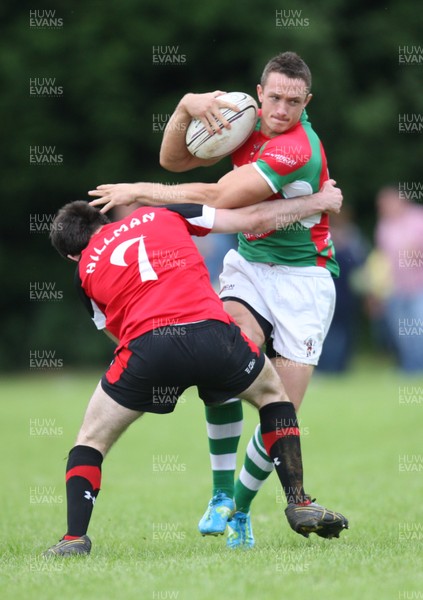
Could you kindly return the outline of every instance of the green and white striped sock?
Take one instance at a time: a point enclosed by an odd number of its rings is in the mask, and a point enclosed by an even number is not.
[[[237,510],[247,513],[249,512],[251,503],[265,481],[273,470],[274,466],[272,460],[265,450],[261,434],[260,425],[258,425],[253,435],[248,444],[244,461],[239,477],[235,484],[235,491],[234,496]]]
[[[213,476],[213,496],[220,490],[232,498],[234,494],[234,478],[236,467],[237,450],[239,441],[242,431],[243,417],[242,402],[238,399],[232,399],[222,404],[214,407],[206,406],[206,417],[211,465]]]

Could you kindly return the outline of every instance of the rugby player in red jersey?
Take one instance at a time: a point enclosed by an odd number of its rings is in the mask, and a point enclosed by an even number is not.
[[[108,331],[118,344],[113,361],[101,379],[90,401],[75,445],[69,453],[66,471],[67,511],[68,528],[63,538],[44,553],[45,557],[57,555],[88,554],[92,543],[86,534],[95,500],[101,486],[101,467],[104,456],[123,431],[145,412],[168,413],[173,411],[179,396],[190,386],[196,385],[205,405],[219,404],[234,395],[240,396],[259,410],[263,440],[274,463],[288,501],[286,516],[292,528],[303,536],[313,532],[323,537],[334,537],[349,524],[341,514],[329,511],[311,501],[304,491],[299,429],[294,409],[270,361],[256,345],[244,335],[226,311],[211,285],[206,266],[190,236],[216,232],[231,233],[241,229],[252,232],[268,230],[282,213],[288,219],[293,208],[282,202],[233,210],[225,210],[190,204],[164,207],[140,208],[121,221],[110,223],[108,217],[84,201],[75,201],[60,209],[52,225],[51,242],[62,256],[78,262],[76,279],[79,291],[97,327]],[[340,199],[337,193],[330,195],[326,208],[339,209]],[[303,215],[311,214],[308,202],[302,202]]]
[[[227,311],[247,335],[258,345],[268,342],[268,353],[297,411],[303,399],[332,319],[335,302],[335,290],[332,278],[338,276],[339,270],[329,229],[328,214],[320,211],[309,218],[298,217],[295,224],[282,221],[270,230],[260,234],[240,233],[238,251],[231,250],[225,258],[220,295]],[[149,203],[153,192],[164,202],[175,202],[182,195],[188,202],[200,202],[227,208],[250,205],[260,201],[309,195],[310,200],[329,176],[323,146],[312,128],[305,110],[311,99],[311,76],[309,68],[297,54],[287,51],[271,59],[265,67],[257,91],[261,109],[256,129],[245,144],[232,155],[234,169],[215,184],[197,183],[170,187],[146,183],[100,186],[89,194],[99,197],[105,208],[133,202]],[[242,426],[242,407],[240,402],[230,401],[218,407],[206,407],[206,413],[213,478],[213,497],[198,527],[203,535],[224,533],[229,518],[236,512],[230,523],[228,545],[251,547],[254,543],[249,512],[251,501],[273,468],[258,428],[248,445],[246,460],[234,488],[237,448]],[[185,131],[192,117],[199,118],[211,132],[217,119],[227,125],[219,110],[232,105],[219,99],[221,91],[206,94],[187,94],[180,101],[166,128],[161,148],[161,165],[172,171],[184,171],[216,162],[199,159],[188,152],[185,141]]]

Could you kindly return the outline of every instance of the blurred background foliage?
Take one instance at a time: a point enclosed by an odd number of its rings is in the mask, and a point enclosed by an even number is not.
[[[412,0],[357,1],[327,0],[286,3],[246,0],[212,0],[204,3],[193,0],[135,0],[75,2],[56,1],[45,3],[7,0],[0,8],[3,23],[0,47],[2,138],[2,169],[3,217],[1,226],[0,261],[3,286],[0,355],[1,370],[28,369],[30,350],[54,349],[65,365],[89,366],[110,356],[111,344],[95,332],[72,287],[73,266],[62,261],[49,245],[48,234],[30,231],[30,219],[51,217],[64,202],[87,197],[87,191],[100,183],[143,180],[173,183],[198,180],[214,181],[230,167],[226,160],[215,167],[177,175],[161,170],[158,161],[162,127],[182,95],[187,91],[240,90],[253,94],[266,60],[281,51],[295,50],[308,62],[313,75],[313,100],[308,111],[312,123],[324,142],[331,173],[343,190],[345,201],[352,208],[357,222],[371,241],[374,218],[374,198],[378,188],[389,182],[418,181],[422,174],[422,135],[398,133],[399,113],[422,114],[422,65],[399,66],[399,47],[417,45],[422,41],[423,13]],[[58,302],[30,301],[30,282],[53,282],[64,297]],[[58,165],[32,165],[29,160],[30,146],[53,146],[64,161]],[[30,95],[30,79],[53,78],[62,92],[57,98]],[[31,10],[39,15],[50,9],[59,26],[33,27],[30,23]],[[158,47],[180,57],[180,63],[163,64],[153,63],[153,51]],[[298,20],[298,26],[277,25],[277,11]]]

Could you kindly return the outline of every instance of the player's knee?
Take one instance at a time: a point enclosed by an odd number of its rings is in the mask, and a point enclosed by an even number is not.
[[[78,435],[76,440],[75,445],[89,446],[99,451],[104,457],[110,448],[110,446],[105,441],[100,439],[81,429]]]
[[[264,366],[260,374],[256,379],[254,383],[246,392],[242,397],[259,409],[268,404],[278,402],[283,402],[290,401],[283,385],[276,372],[273,368],[269,360],[267,357]]]

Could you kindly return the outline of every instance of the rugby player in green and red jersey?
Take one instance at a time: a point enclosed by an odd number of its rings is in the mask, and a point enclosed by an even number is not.
[[[335,290],[332,278],[338,276],[339,270],[330,236],[328,214],[320,212],[290,225],[281,221],[271,230],[259,235],[239,234],[238,251],[232,250],[225,257],[220,294],[226,310],[250,338],[259,346],[267,342],[273,363],[297,412],[300,406],[321,351],[334,312]],[[234,169],[215,184],[184,184],[168,188],[149,183],[104,185],[91,192],[107,209],[120,204],[151,203],[152,184],[156,201],[175,202],[178,196],[188,202],[198,202],[218,207],[233,208],[273,199],[313,195],[329,177],[324,150],[308,119],[305,109],[311,98],[311,76],[309,68],[296,53],[286,52],[271,59],[265,67],[257,91],[261,109],[256,129],[245,144],[232,155]],[[224,532],[229,521],[228,547],[251,547],[254,543],[249,512],[251,501],[274,467],[265,450],[259,426],[248,445],[245,462],[234,488],[237,448],[242,426],[242,404],[234,398],[221,406],[206,407],[206,413],[213,478],[213,496],[199,526],[202,535],[216,535]],[[215,129],[216,119],[229,126],[220,111],[232,105],[218,98],[223,92],[217,91],[206,94],[187,94],[180,101],[165,130],[160,157],[162,166],[176,172],[213,164],[214,160],[203,160],[191,155],[186,148],[184,131],[192,118],[199,118],[211,132]],[[292,503],[296,501],[294,489]]]

